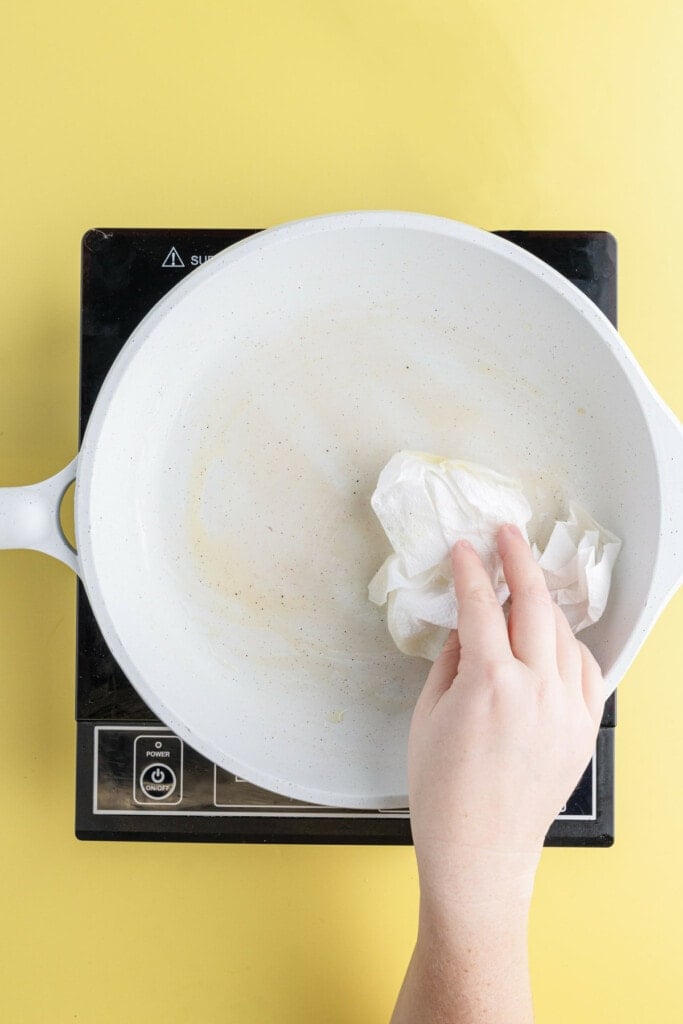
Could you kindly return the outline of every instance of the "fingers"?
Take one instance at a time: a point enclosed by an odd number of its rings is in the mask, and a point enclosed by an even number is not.
[[[554,601],[553,608],[555,616],[557,652],[557,667],[564,682],[573,687],[578,687],[582,673],[582,659],[577,640],[574,635],[565,614]]]
[[[602,718],[605,701],[605,694],[604,681],[601,669],[589,649],[580,641],[576,641],[577,646],[580,653],[582,664],[582,686],[584,699],[590,714],[597,728]]]
[[[433,663],[418,701],[425,706],[428,713],[432,709],[446,690],[451,686],[457,673],[460,657],[460,643],[457,630],[453,629],[449,634],[440,655]]]
[[[455,590],[458,606],[458,632],[462,653],[475,656],[480,662],[510,660],[511,653],[505,618],[488,574],[476,552],[469,543],[460,541],[451,550],[451,558]]]
[[[557,634],[557,662],[561,678],[570,689],[575,690],[580,687],[583,699],[593,720],[598,727],[602,717],[605,702],[604,682],[601,670],[590,650],[574,636],[568,621],[562,610],[553,602],[555,611]]]
[[[501,528],[498,535],[498,545],[502,560],[505,577],[511,593],[511,609],[508,624],[511,648],[515,657],[545,678],[557,672],[557,630],[553,602],[548,591],[542,571],[535,559],[527,542],[516,527],[508,525]]]

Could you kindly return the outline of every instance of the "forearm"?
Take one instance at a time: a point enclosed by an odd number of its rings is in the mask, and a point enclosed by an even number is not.
[[[533,1012],[529,978],[527,940],[528,903],[524,900],[477,909],[473,912],[427,906],[422,900],[417,941],[390,1024],[533,1024]]]

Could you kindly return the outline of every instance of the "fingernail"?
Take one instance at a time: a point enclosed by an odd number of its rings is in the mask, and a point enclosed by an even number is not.
[[[499,532],[505,536],[514,537],[521,540],[522,534],[518,527],[513,524],[509,523],[505,524],[501,527]]]
[[[468,540],[463,539],[456,542],[456,546],[458,546],[462,549],[468,550],[469,551],[473,551],[474,549],[472,545]]]

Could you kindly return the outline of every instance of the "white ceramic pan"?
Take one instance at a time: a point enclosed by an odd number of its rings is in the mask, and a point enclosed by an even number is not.
[[[350,807],[399,807],[407,803],[406,746],[411,710],[430,664],[399,654],[388,636],[383,612],[367,599],[367,584],[390,550],[369,503],[379,472],[392,454],[406,448],[472,460],[522,478],[536,512],[551,521],[573,497],[624,540],[604,619],[583,634],[603,668],[610,693],[626,670],[683,573],[683,433],[605,317],[563,277],[521,249],[489,233],[448,220],[398,212],[355,212],[310,219],[270,229],[226,250],[187,276],[147,315],[121,351],[97,399],[78,458],[49,481],[0,491],[0,546],[39,549],[64,561],[80,574],[103,634],[129,679],[158,717],[204,756],[261,786],[308,801]],[[59,499],[74,476],[77,554],[60,533]]]

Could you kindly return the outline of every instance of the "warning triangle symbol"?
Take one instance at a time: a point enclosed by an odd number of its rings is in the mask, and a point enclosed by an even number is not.
[[[175,246],[173,246],[165,258],[161,266],[164,268],[181,268],[185,266],[183,261]]]

